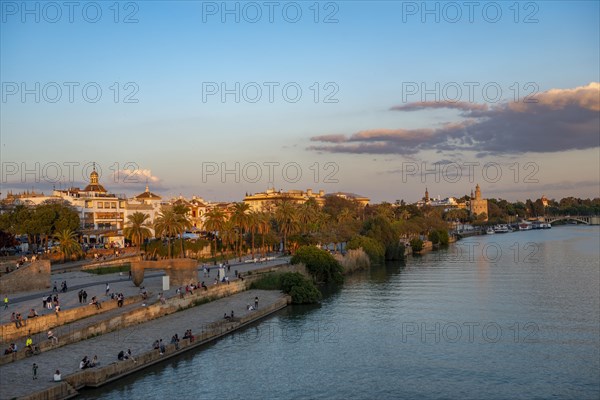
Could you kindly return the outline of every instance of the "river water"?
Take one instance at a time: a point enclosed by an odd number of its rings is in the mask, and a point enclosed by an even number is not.
[[[194,398],[211,399],[501,399],[598,399],[600,394],[600,230],[598,226],[569,225],[546,230],[508,233],[467,238],[443,250],[409,258],[405,263],[392,263],[349,276],[342,288],[327,294],[320,306],[293,306],[215,343],[96,390],[84,392],[81,398],[124,399]]]

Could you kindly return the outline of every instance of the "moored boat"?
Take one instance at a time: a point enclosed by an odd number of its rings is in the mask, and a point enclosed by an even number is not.
[[[497,233],[506,233],[510,232],[510,231],[507,225],[502,224],[494,227],[494,232]]]
[[[532,225],[529,223],[521,223],[517,226],[519,226],[519,230],[523,231],[526,230],[530,230],[532,229]]]

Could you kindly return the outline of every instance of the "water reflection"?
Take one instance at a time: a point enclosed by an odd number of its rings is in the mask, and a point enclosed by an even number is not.
[[[524,232],[470,238],[462,243],[495,244],[501,249],[502,255],[476,256],[472,261],[458,257],[452,247],[409,259],[407,263],[391,263],[348,277],[343,287],[328,290],[321,306],[293,306],[278,312],[274,316],[203,348],[115,383],[114,387],[89,392],[82,398],[157,398],[192,393],[204,398],[250,399],[279,398],[339,399],[406,398],[432,399],[451,398],[479,399],[554,398],[598,399],[600,392],[600,272],[598,245],[600,238],[598,227],[573,226],[543,231]],[[534,242],[538,250],[535,258],[528,257],[526,245]]]

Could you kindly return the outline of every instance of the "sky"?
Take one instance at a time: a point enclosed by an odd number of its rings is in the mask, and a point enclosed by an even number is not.
[[[600,3],[596,1],[484,2],[323,1],[205,2],[200,1],[48,2],[1,1],[0,6],[0,193],[35,189],[47,193],[54,187],[84,186],[94,164],[100,173],[100,182],[112,193],[131,195],[143,191],[146,185],[165,198],[196,195],[210,201],[240,201],[245,194],[275,188],[350,192],[370,197],[373,202],[421,199],[426,187],[432,197],[464,196],[478,183],[484,196],[516,200],[571,197],[600,198]]]

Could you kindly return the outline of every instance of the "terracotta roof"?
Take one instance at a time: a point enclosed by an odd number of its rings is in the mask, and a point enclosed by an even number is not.
[[[137,199],[161,199],[161,197],[149,191],[145,192],[144,192],[134,197]]]
[[[100,184],[88,184],[83,191],[88,192],[103,192],[103,193],[107,192],[105,188]]]

